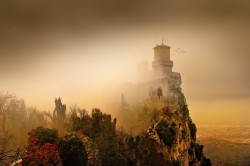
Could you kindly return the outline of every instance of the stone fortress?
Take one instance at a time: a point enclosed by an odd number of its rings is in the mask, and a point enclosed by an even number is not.
[[[196,142],[196,133],[197,129],[190,116],[188,107],[184,93],[182,91],[181,84],[182,82],[180,73],[172,72],[173,62],[170,58],[170,46],[166,45],[162,42],[161,44],[154,47],[154,59],[152,63],[152,71],[148,70],[148,66],[147,62],[141,63],[138,69],[138,83],[136,84],[127,86],[128,95],[131,91],[134,98],[129,97],[132,104],[132,111],[139,112],[139,116],[145,118],[136,125],[136,128],[144,127],[148,127],[147,133],[150,139],[154,141],[157,149],[159,153],[162,153],[168,164],[165,165],[196,166],[211,166],[210,160],[205,157],[203,153],[203,146]],[[158,91],[159,87],[161,90],[161,95],[159,95]]]
[[[170,46],[166,45],[162,42],[161,44],[154,47],[154,59],[152,63],[153,71],[141,70],[141,77],[137,78],[142,81],[137,86],[137,94],[140,96],[145,108],[147,108],[144,114],[148,114],[148,110],[153,112],[151,119],[149,118],[152,124],[149,127],[147,131],[150,139],[156,141],[158,146],[158,150],[164,155],[169,164],[166,165],[195,166],[211,166],[210,160],[205,157],[203,153],[203,146],[196,142],[196,133],[197,129],[190,116],[185,96],[181,88],[181,74],[172,71],[173,63],[170,58]],[[146,63],[142,64],[142,69],[146,69]],[[158,91],[159,87],[162,90],[161,95],[159,95]]]
[[[148,71],[144,69],[147,69],[148,64],[145,62],[139,64],[139,72],[140,74],[139,79],[140,81],[138,90],[140,94],[142,94],[148,96],[149,94],[150,98],[152,98],[156,97],[157,89],[160,88],[162,89],[163,98],[165,98],[169,97],[173,95],[170,90],[170,88],[173,89],[180,88],[181,83],[181,78],[180,73],[174,72],[172,71],[173,65],[173,61],[171,61],[170,56],[170,46],[166,45],[165,45],[162,40],[162,44],[158,45],[157,45],[153,48],[154,50],[154,60],[152,64],[153,71]]]

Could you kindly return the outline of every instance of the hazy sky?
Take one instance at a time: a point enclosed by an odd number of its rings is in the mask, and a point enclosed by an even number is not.
[[[53,109],[55,97],[61,96],[63,101],[68,105],[77,104],[84,107],[98,107],[97,103],[101,103],[105,95],[101,95],[103,86],[108,86],[125,81],[131,81],[138,61],[147,60],[150,65],[153,58],[153,48],[156,43],[160,43],[162,38],[166,43],[172,47],[172,53],[177,47],[185,50],[186,54],[176,54],[171,57],[174,62],[174,71],[181,73],[183,82],[182,87],[188,102],[192,118],[200,123],[208,121],[246,121],[250,115],[250,46],[250,5],[248,1],[240,0],[202,1],[194,0],[190,1],[172,0],[91,0],[72,1],[40,0],[13,0],[0,2],[0,91],[14,93],[19,97],[24,99],[28,105],[34,105],[41,109]]]

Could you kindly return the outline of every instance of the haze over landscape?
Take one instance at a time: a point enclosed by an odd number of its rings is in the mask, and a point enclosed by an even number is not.
[[[81,151],[87,154],[79,154],[79,165],[91,165],[92,160],[100,165],[109,163],[116,164],[120,162],[128,165],[149,164],[175,165],[179,163],[186,165],[248,165],[250,161],[250,76],[250,31],[250,3],[246,0],[235,0],[207,1],[191,0],[183,2],[178,0],[91,0],[72,1],[66,0],[59,1],[53,0],[0,1],[0,120],[1,124],[0,139],[0,164],[8,165],[19,158],[23,164],[41,161],[35,158],[44,147],[43,139],[34,137],[41,132],[46,139],[47,134],[54,134],[55,142],[50,142],[56,153],[43,153],[57,159],[57,164],[67,165],[65,159],[71,162],[78,160],[66,157],[78,155],[64,155],[62,143],[76,137]],[[142,64],[149,64],[142,74],[138,67]],[[36,147],[41,140],[37,153],[33,153],[32,146]],[[146,73],[145,77],[151,78],[145,83],[141,76]],[[157,78],[158,71],[165,73]],[[146,147],[148,154],[143,157]],[[171,47],[169,60],[169,46]],[[38,139],[35,143],[31,139]],[[108,153],[112,149],[114,153]]]
[[[181,73],[183,83],[182,87],[187,97],[193,119],[198,123],[247,123],[250,116],[249,108],[250,94],[249,44],[250,40],[249,27],[249,4],[245,1],[223,1],[219,3],[215,1],[203,2],[194,1],[186,2],[161,1],[133,2],[117,1],[101,2],[97,1],[89,2],[85,1],[72,3],[65,1],[59,3],[55,1],[27,1],[20,2],[16,1],[8,2],[1,2],[0,50],[0,57],[1,91],[13,93],[24,99],[28,105],[35,106],[42,110],[52,110],[54,106],[53,99],[59,96],[69,105],[77,104],[88,109],[99,107],[109,111],[105,106],[110,85],[115,86],[125,82],[133,82],[136,77],[135,73],[138,61],[148,60],[150,69],[153,56],[152,47],[163,39],[165,43],[171,46],[171,57],[174,62],[173,70]],[[178,53],[179,48],[185,52]],[[121,93],[110,94],[120,96]]]

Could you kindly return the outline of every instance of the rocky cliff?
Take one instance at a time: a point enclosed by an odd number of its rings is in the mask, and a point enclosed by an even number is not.
[[[169,161],[170,165],[182,165],[186,166],[189,165],[196,166],[207,165],[211,165],[210,160],[205,157],[203,153],[203,145],[199,145],[196,141],[196,126],[193,122],[189,114],[189,110],[187,105],[186,100],[181,88],[181,82],[180,75],[175,74],[168,80],[169,94],[165,97],[159,98],[155,98],[147,102],[147,106],[148,108],[158,112],[158,113],[148,130],[148,133],[151,139],[155,140],[158,144],[159,151],[160,151],[164,154],[165,158]]]
[[[203,153],[203,146],[198,144],[196,141],[196,126],[193,122],[189,114],[189,110],[187,105],[186,100],[181,88],[181,78],[179,73],[172,73],[168,79],[164,79],[161,83],[165,84],[167,94],[151,96],[135,106],[129,106],[131,108],[121,109],[118,118],[118,122],[123,119],[123,124],[121,121],[119,125],[129,126],[127,131],[117,129],[117,119],[112,120],[111,115],[103,113],[98,109],[93,109],[91,116],[87,115],[78,117],[77,116],[72,119],[73,128],[82,129],[76,133],[84,143],[86,148],[88,161],[87,160],[87,165],[98,165],[151,166],[189,166],[207,166],[211,165],[210,160],[205,157]],[[122,105],[127,105],[123,96]]]

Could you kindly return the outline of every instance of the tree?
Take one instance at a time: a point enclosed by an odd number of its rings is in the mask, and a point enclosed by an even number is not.
[[[95,109],[92,110],[91,129],[91,137],[93,138],[102,136],[104,137],[115,134],[116,124],[115,126],[116,120],[112,122],[111,116],[110,114],[106,114],[101,112],[100,109],[95,108]]]
[[[189,125],[190,132],[191,138],[193,141],[196,141],[196,134],[197,130],[196,125],[191,121],[193,120],[190,120],[188,125]]]
[[[54,119],[55,117],[55,123],[57,127],[60,131],[64,131],[65,127],[65,123],[64,122],[66,114],[66,105],[64,104],[62,104],[60,96],[58,99],[55,99],[55,108],[53,114]]]
[[[154,88],[150,86],[149,91],[149,95],[150,99],[154,99],[152,98],[156,96],[156,92],[155,89],[152,89]]]
[[[154,165],[160,166],[173,165],[168,163],[164,155],[160,150],[159,152],[158,144],[159,143],[157,143],[149,137],[147,133],[143,133],[139,135],[139,138],[136,138],[136,142],[138,142],[138,146],[134,152],[135,152],[135,156],[138,162],[139,159],[139,161],[140,165],[151,165],[156,166]]]
[[[10,142],[13,137],[14,132],[12,129],[16,127],[15,125],[19,122],[15,121],[19,118],[19,121],[21,117],[18,117],[18,115],[18,114],[22,109],[24,106],[24,101],[22,100],[17,99],[16,96],[15,96],[11,94],[7,93],[5,94],[0,94],[0,151],[5,151],[8,146]]]
[[[53,124],[53,127],[58,129],[58,131],[64,133],[66,129],[65,119],[66,115],[66,105],[61,103],[61,99],[59,96],[58,100],[56,97],[55,102],[55,108],[52,116],[50,112],[44,112],[45,115],[50,118]]]
[[[163,96],[162,88],[160,87],[158,87],[157,90],[157,95],[159,98],[160,100],[160,97],[164,97]]]
[[[28,127],[30,130],[35,128],[39,126],[46,126],[47,124],[47,117],[44,112],[40,112],[37,108],[31,107],[30,106],[27,110],[28,113],[27,117],[28,123]]]
[[[121,101],[120,108],[122,112],[124,112],[128,111],[128,108],[129,106],[123,93],[122,93],[121,97]]]
[[[209,159],[204,156],[203,159],[202,164],[205,166],[211,166],[212,165],[210,159]]]
[[[161,121],[160,121],[156,128],[156,131],[160,138],[164,143],[166,146],[170,147],[174,146],[173,145],[176,141],[177,137],[176,134],[177,136],[177,131],[176,124],[172,123],[171,126],[168,121],[163,120]]]
[[[51,129],[45,128],[40,126],[28,133],[29,136],[28,143],[35,146],[42,146],[46,143],[50,143],[52,144],[58,141],[59,139],[58,131],[55,129]],[[35,139],[36,141],[34,142],[31,140]]]
[[[68,117],[69,127],[71,131],[77,131],[82,130],[83,133],[89,136],[90,135],[91,125],[91,119],[86,110],[80,108],[75,105],[75,106],[70,107],[70,112]]]
[[[91,117],[92,125],[91,136],[93,140],[97,146],[100,158],[101,162],[102,161],[103,165],[108,165],[112,166],[121,165],[119,166],[135,165],[133,161],[132,156],[126,150],[124,143],[124,137],[122,138],[118,138],[118,134],[116,132],[116,120],[115,118],[112,122],[112,118],[111,115],[103,113],[98,109],[93,109],[92,112],[92,119]]]
[[[60,157],[58,151],[57,144],[53,144],[47,143],[40,147],[34,147],[31,152],[30,150],[27,154],[28,154],[24,159],[23,157],[22,165],[29,165],[27,166],[37,165],[46,166],[44,165],[53,166],[62,166],[61,158]]]
[[[189,110],[187,105],[183,105],[181,111],[182,109],[183,119],[184,120],[186,120],[189,116]]]
[[[79,166],[86,166],[87,156],[84,144],[83,143],[76,135],[72,134],[69,134],[59,141],[59,144],[60,154],[64,166],[72,166],[70,165]]]
[[[29,137],[28,141],[27,154],[25,158],[23,158],[22,165],[44,165],[57,166],[61,166],[62,164],[58,149],[58,134],[57,130],[40,127],[38,127],[30,132],[29,133]]]

